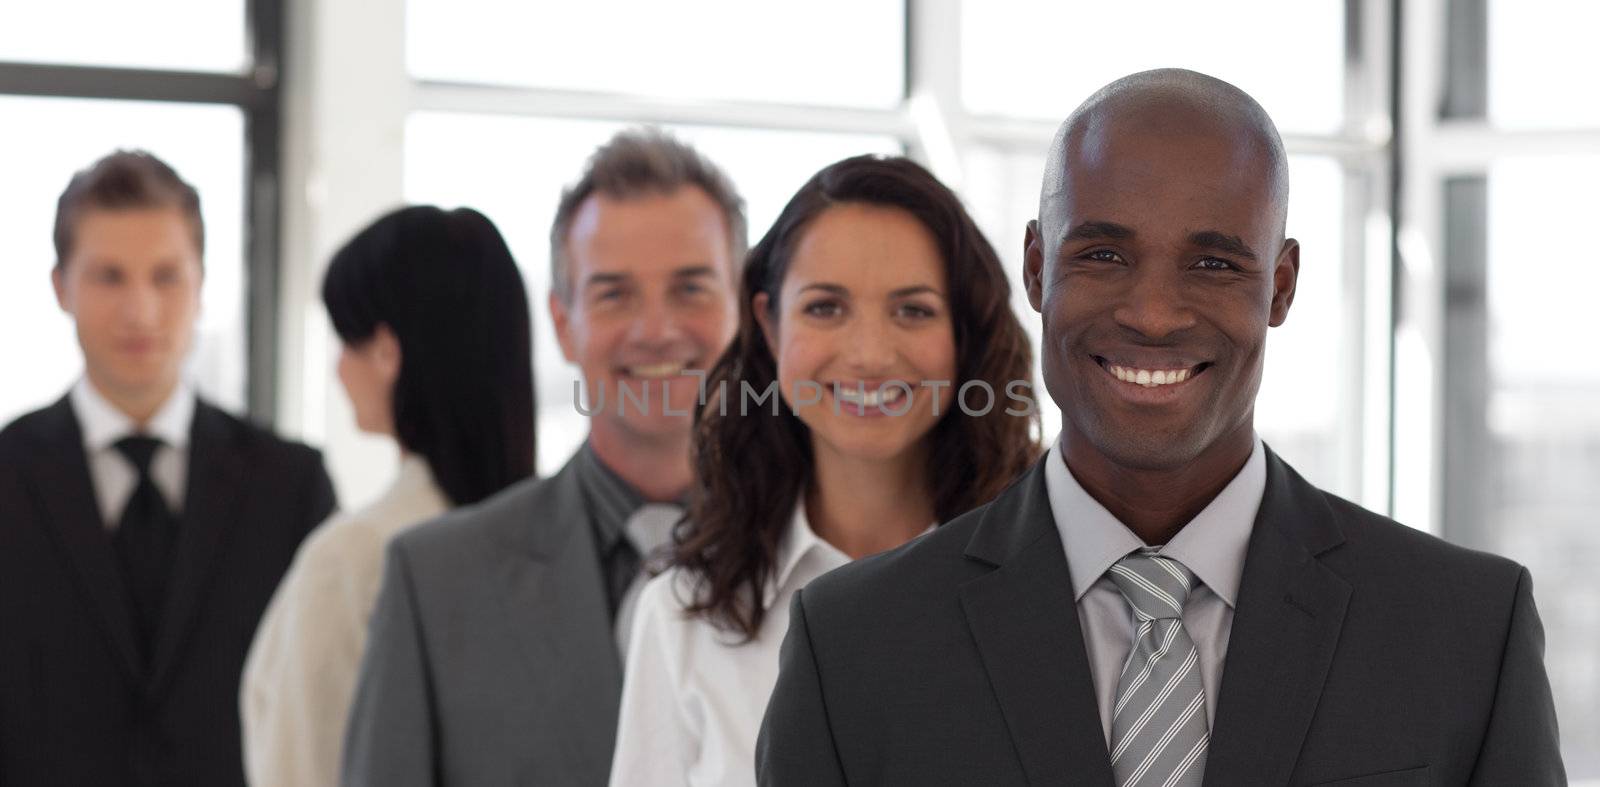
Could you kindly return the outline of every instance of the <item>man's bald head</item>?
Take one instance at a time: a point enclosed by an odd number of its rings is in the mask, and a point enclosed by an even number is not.
[[[1225,82],[1188,71],[1162,70],[1131,75],[1100,90],[1064,122],[1053,144],[1043,181],[1039,219],[1025,230],[1024,276],[1031,305],[1042,315],[1043,381],[1062,411],[1062,445],[1073,470],[1098,467],[1105,481],[1128,471],[1171,471],[1202,466],[1239,467],[1253,447],[1253,406],[1262,376],[1267,330],[1285,321],[1296,290],[1300,255],[1298,242],[1284,237],[1289,178],[1282,142],[1271,120],[1252,98]]]
[[[1158,69],[1131,74],[1106,85],[1081,104],[1059,127],[1048,152],[1041,192],[1040,218],[1045,224],[1050,213],[1049,204],[1066,189],[1067,174],[1072,167],[1090,163],[1104,164],[1113,140],[1133,134],[1169,137],[1175,144],[1163,147],[1175,156],[1206,155],[1224,157],[1233,165],[1262,177],[1281,231],[1286,217],[1289,186],[1287,158],[1279,132],[1268,114],[1251,96],[1226,81],[1185,69]]]

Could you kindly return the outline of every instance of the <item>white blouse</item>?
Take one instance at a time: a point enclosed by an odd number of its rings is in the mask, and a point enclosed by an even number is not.
[[[423,458],[411,454],[403,458],[396,480],[378,500],[358,511],[334,516],[307,537],[265,612],[245,664],[240,694],[244,760],[249,783],[255,787],[317,787],[338,784],[345,729],[368,632],[368,622],[379,591],[386,546],[391,539],[406,528],[442,514],[450,507]]]
[[[777,571],[765,590],[767,613],[755,638],[748,642],[700,617],[687,617],[684,611],[691,589],[688,575],[675,568],[650,581],[641,592],[631,637],[610,784],[614,787],[720,787],[755,785],[755,745],[764,712],[777,678],[779,649],[789,624],[789,604],[795,592],[820,575],[851,561],[847,555],[816,535],[807,520],[802,503],[797,509],[779,547]]]

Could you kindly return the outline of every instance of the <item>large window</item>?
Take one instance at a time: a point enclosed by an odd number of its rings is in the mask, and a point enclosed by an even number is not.
[[[564,8],[474,0],[470,11],[436,0],[408,0],[405,62],[417,85],[405,134],[405,199],[479,206],[502,226],[524,266],[535,312],[541,315],[548,278],[546,232],[560,185],[574,179],[584,155],[626,121],[668,125],[728,167],[750,202],[753,241],[800,181],[823,164],[855,152],[911,150],[960,191],[1008,263],[1025,325],[1038,328],[1019,287],[1021,226],[1034,215],[1044,152],[1055,123],[1100,84],[1137,68],[1176,64],[1215,73],[1257,93],[1289,132],[1295,180],[1291,230],[1305,243],[1302,289],[1289,325],[1272,333],[1270,369],[1259,409],[1263,436],[1312,478],[1348,496],[1383,504],[1385,473],[1367,466],[1388,456],[1363,425],[1384,423],[1388,403],[1364,389],[1369,334],[1388,329],[1365,311],[1368,219],[1386,208],[1370,189],[1382,144],[1364,137],[1372,98],[1355,92],[1365,64],[1347,49],[1344,3],[1328,0],[1297,6],[1251,0],[1226,13],[1165,1],[1156,12],[1181,20],[1185,37],[1200,29],[1212,47],[1181,46],[1177,37],[1117,37],[1142,13],[1090,3],[825,3],[791,7],[706,0],[686,4],[600,3]],[[573,376],[556,351],[546,316],[536,319],[542,471],[558,467],[586,426],[571,408]],[[1053,437],[1060,419],[1045,407],[1045,437]],[[1241,38],[1264,42],[1254,48],[1223,45]],[[1262,49],[1282,68],[1261,69]]]
[[[1484,496],[1480,546],[1520,561],[1530,568],[1547,638],[1547,662],[1555,692],[1570,774],[1575,779],[1600,778],[1600,584],[1595,583],[1595,566],[1600,564],[1600,535],[1594,524],[1600,501],[1600,367],[1593,341],[1592,294],[1600,290],[1600,251],[1584,243],[1548,245],[1550,227],[1581,227],[1592,219],[1586,196],[1600,180],[1600,156],[1503,158],[1492,165],[1487,178],[1486,417],[1477,424],[1484,454],[1480,479]]]
[[[1198,3],[1181,0],[1150,0],[1134,3],[1033,0],[962,2],[962,90],[968,108],[975,113],[1059,120],[1098,87],[1126,74],[1161,67],[1189,67],[1229,81],[1257,97],[1285,133],[1337,134],[1344,123],[1345,3],[1340,0],[1230,0],[1224,3]]]
[[[1365,88],[1377,66],[1349,47],[1345,3],[1335,0],[1288,4],[1266,0],[1239,0],[1220,5],[1161,1],[1136,4],[1005,0],[961,3],[960,98],[979,136],[993,136],[993,142],[967,146],[964,192],[1013,271],[1020,271],[1022,224],[1035,215],[1045,148],[1054,125],[1102,84],[1138,69],[1187,67],[1232,81],[1259,99],[1284,132],[1292,160],[1289,234],[1302,242],[1301,284],[1287,324],[1269,333],[1268,362],[1257,408],[1257,426],[1266,441],[1310,479],[1343,495],[1383,508],[1385,480],[1386,442],[1370,436],[1386,431],[1387,396],[1371,396],[1365,385],[1370,367],[1384,375],[1384,359],[1369,357],[1374,338],[1388,335],[1386,315],[1366,308],[1369,270],[1384,261],[1367,256],[1368,226],[1376,216],[1378,236],[1386,235],[1386,201],[1369,187],[1383,177],[1382,142],[1369,137],[1370,120],[1387,112]],[[1016,301],[1037,341],[1038,321],[1021,298]],[[1046,407],[1046,434],[1054,435],[1059,414]],[[1155,15],[1165,22],[1155,27],[1140,22]]]
[[[51,237],[57,198],[73,173],[116,148],[143,148],[160,157],[189,179],[200,193],[207,237],[202,309],[190,371],[206,396],[229,410],[245,409],[245,330],[243,273],[244,175],[243,118],[238,109],[228,106],[0,96],[0,128],[7,128],[9,144],[0,149],[0,171],[7,173],[0,186],[0,243],[9,262],[0,268],[0,321],[28,329],[0,331],[4,357],[11,368],[29,370],[0,386],[0,422],[61,396],[83,368],[70,317],[58,309],[49,279],[55,256]]]
[[[1594,567],[1600,558],[1600,532],[1593,524],[1600,492],[1600,374],[1589,312],[1591,295],[1600,285],[1600,253],[1581,239],[1593,215],[1593,188],[1600,179],[1600,100],[1582,84],[1600,65],[1592,39],[1600,19],[1600,6],[1579,0],[1451,2],[1446,69],[1433,80],[1445,86],[1444,115],[1406,132],[1419,138],[1406,151],[1415,225],[1438,222],[1440,243],[1401,256],[1409,277],[1409,326],[1419,338],[1413,358],[1434,357],[1433,396],[1401,386],[1400,401],[1438,402],[1435,483],[1426,490],[1435,504],[1438,532],[1450,541],[1503,554],[1528,566],[1546,635],[1546,662],[1555,696],[1568,774],[1575,784],[1600,785],[1600,587]],[[1430,325],[1428,297],[1436,303],[1438,320]]]
[[[51,239],[56,199],[74,173],[114,150],[141,148],[165,159],[199,190],[207,233],[202,312],[188,372],[204,396],[225,408],[270,421],[274,335],[276,255],[277,95],[274,71],[256,67],[276,63],[278,9],[275,0],[166,0],[137,4],[92,0],[9,5],[0,15],[0,124],[6,143],[0,151],[0,247],[7,262],[0,269],[0,356],[15,373],[0,388],[0,424],[59,397],[82,371],[70,317],[58,311],[49,277],[55,258]]]
[[[241,73],[253,62],[244,0],[143,0],[135,4],[118,0],[57,0],[50,2],[5,4],[0,30],[0,61],[154,69],[197,72]]]
[[[897,107],[904,93],[904,6],[896,1],[814,0],[803,3],[754,3],[743,0],[694,0],[668,3],[607,0],[557,4],[478,0],[407,0],[407,62],[412,76],[430,81],[506,85],[658,98],[886,108]]]
[[[1600,31],[1600,3],[1582,0],[1487,0],[1488,115],[1494,125],[1508,129],[1600,129],[1600,101],[1594,98],[1593,76],[1600,73],[1600,47],[1595,46],[1596,31]]]

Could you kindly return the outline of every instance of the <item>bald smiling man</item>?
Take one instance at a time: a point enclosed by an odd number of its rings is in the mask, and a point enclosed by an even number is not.
[[[1232,85],[1190,71],[1162,70],[1132,75],[1104,87],[1061,124],[1048,158],[1037,219],[1025,228],[1025,276],[1030,303],[1043,319],[1043,381],[1062,412],[1062,431],[1051,452],[1000,497],[905,547],[826,574],[795,595],[778,678],[758,743],[757,776],[768,787],[852,785],[1227,785],[1565,785],[1540,626],[1527,569],[1502,558],[1455,547],[1314,488],[1261,442],[1252,425],[1268,330],[1289,318],[1300,268],[1300,244],[1285,237],[1288,167],[1278,131],[1258,103]]]

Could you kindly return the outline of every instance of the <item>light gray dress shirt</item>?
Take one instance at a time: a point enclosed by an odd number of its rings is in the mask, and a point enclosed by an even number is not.
[[[1082,632],[1090,664],[1102,726],[1109,746],[1111,731],[1111,715],[1122,667],[1131,651],[1135,628],[1131,606],[1105,574],[1118,559],[1146,544],[1083,489],[1066,466],[1059,437],[1050,452],[1046,470],[1046,485],[1052,513],[1065,551]],[[1209,725],[1214,723],[1218,692],[1249,539],[1265,488],[1266,466],[1263,444],[1257,436],[1251,456],[1233,480],[1160,551],[1190,569],[1202,583],[1190,594],[1182,617],[1185,629],[1197,646]]]

